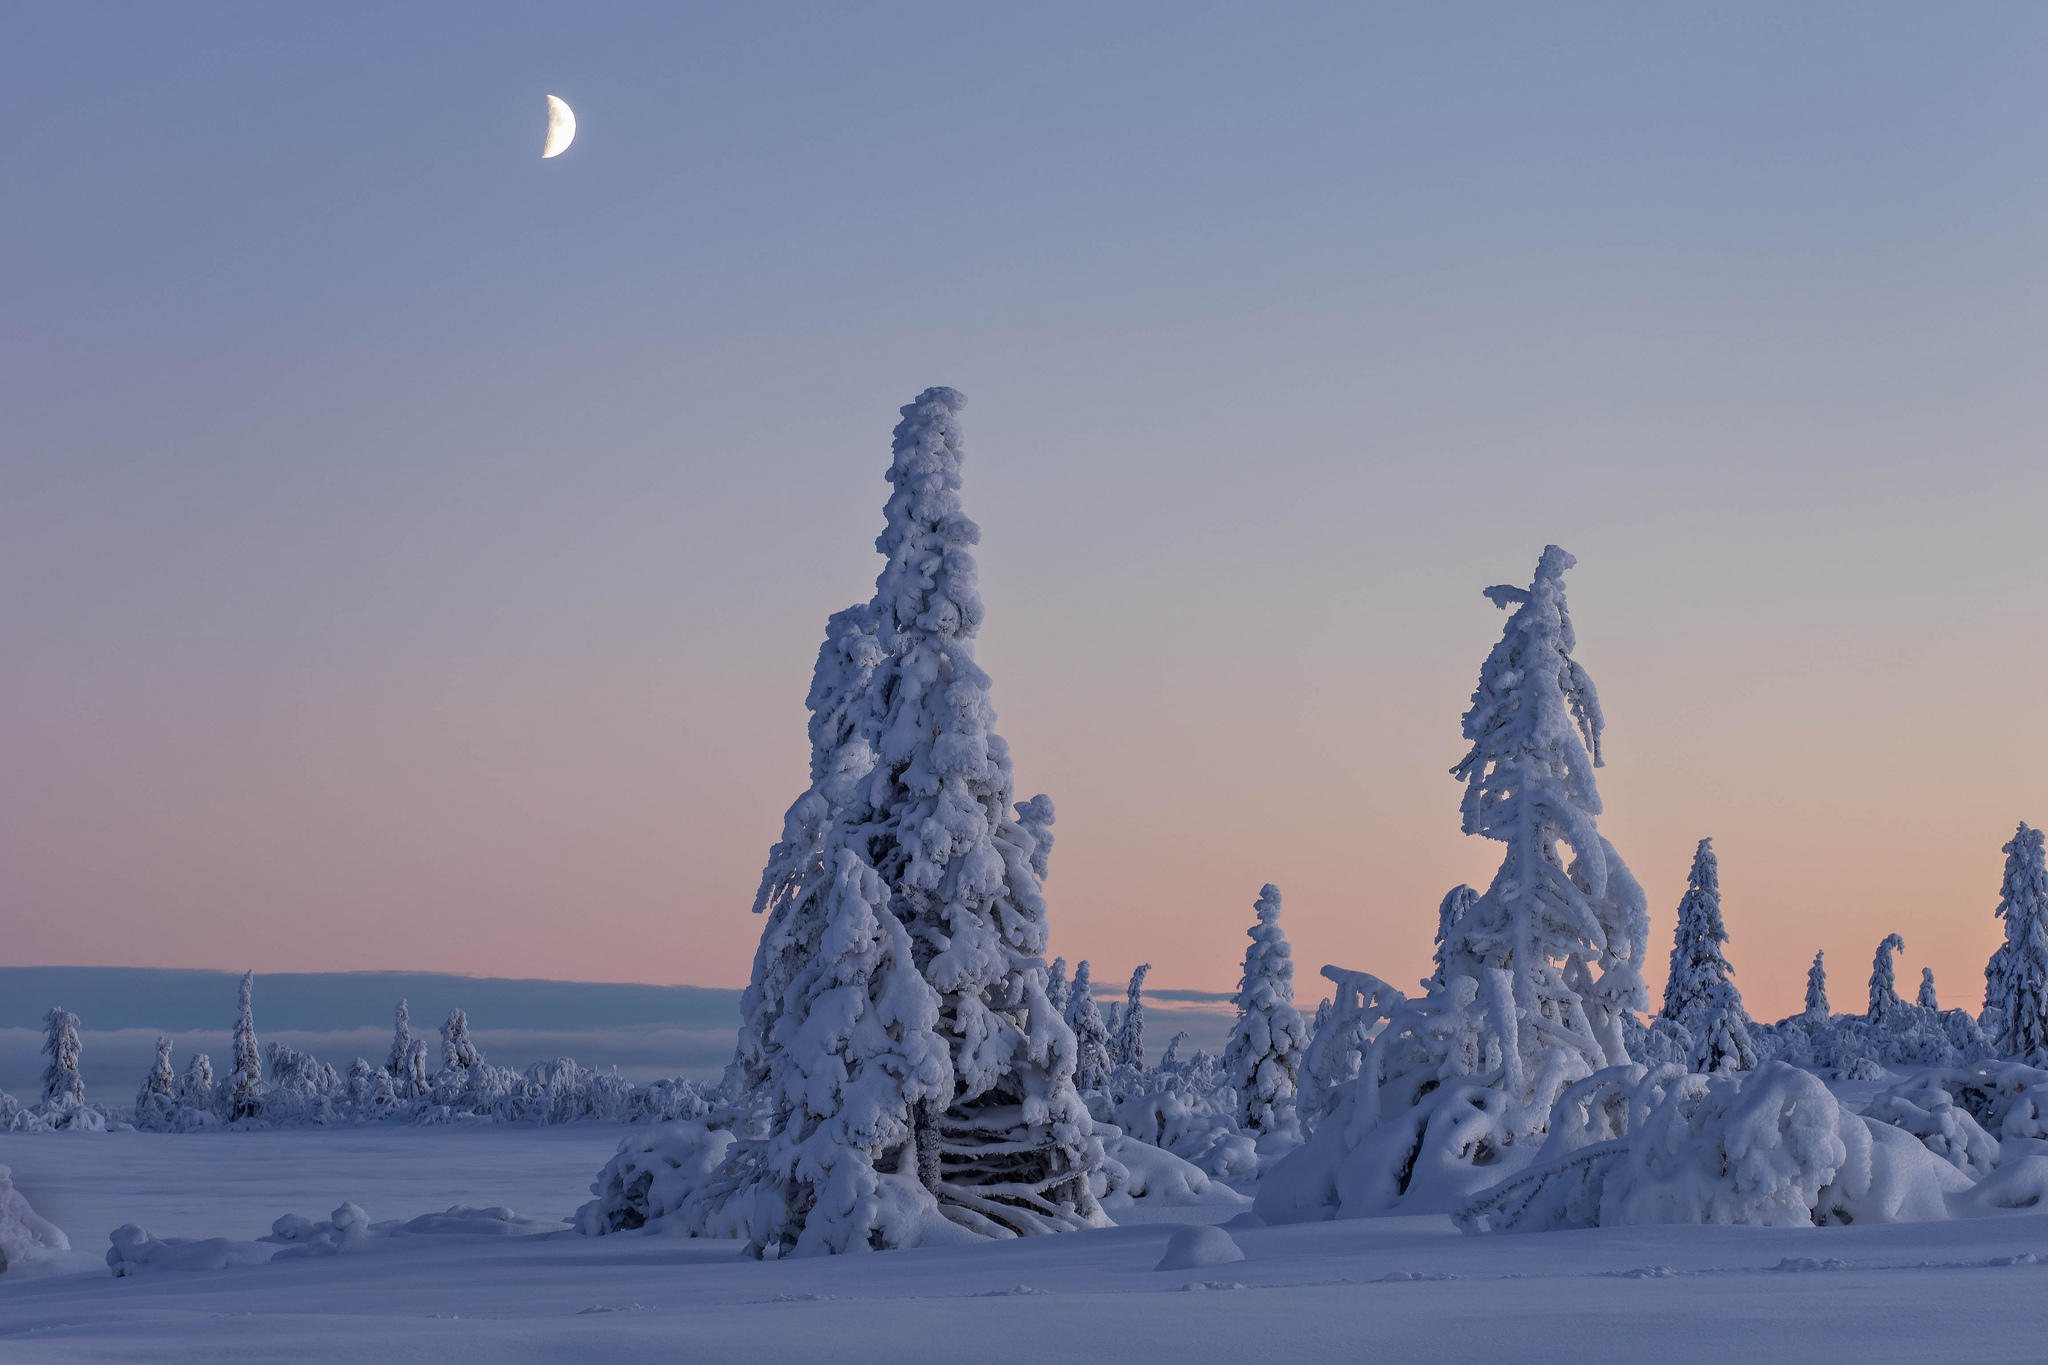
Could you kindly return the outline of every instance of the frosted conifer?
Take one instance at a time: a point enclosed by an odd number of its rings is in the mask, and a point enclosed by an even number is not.
[[[1919,1007],[1937,1012],[1940,1008],[1932,968],[1923,968],[1916,1002]]]
[[[752,909],[767,916],[742,1004],[742,1023],[728,1087],[744,1106],[768,1084],[770,1037],[792,979],[809,965],[794,944],[815,939],[820,927],[814,922],[829,888],[825,844],[831,827],[875,764],[874,738],[868,726],[868,688],[882,657],[871,604],[861,604],[841,610],[829,618],[806,699],[811,748],[809,785],[785,813],[783,836],[770,852]]]
[[[442,1071],[466,1071],[479,1067],[484,1059],[470,1036],[465,1010],[454,1008],[441,1027]]]
[[[211,1111],[215,1102],[215,1083],[209,1054],[199,1053],[193,1056],[179,1082],[178,1099],[180,1107],[203,1112]]]
[[[401,1092],[408,1097],[424,1096],[432,1088],[427,1065],[428,1044],[425,1038],[415,1036],[411,1042],[399,1082]]]
[[[1055,958],[1049,970],[1046,992],[1049,1003],[1065,1017],[1071,1000],[1073,984],[1068,980],[1066,959],[1062,956]]]
[[[1824,950],[1817,951],[1808,973],[1804,1003],[1804,1013],[1807,1018],[1825,1021],[1830,1017],[1830,1008],[1826,990],[1826,971],[1824,963]]]
[[[1065,1021],[1076,1038],[1076,1082],[1079,1090],[1101,1090],[1114,1063],[1110,1051],[1111,1035],[1094,997],[1090,962],[1083,959],[1075,969]]]
[[[1896,992],[1895,985],[1894,952],[1903,951],[1904,941],[1900,935],[1892,933],[1882,940],[1875,954],[1869,986],[1868,1017],[1872,1023],[1880,1023],[1892,1017],[1903,1002]]]
[[[402,1077],[413,1038],[409,1022],[408,1002],[402,998],[396,1007],[393,1041],[385,1065],[386,1072],[396,1081]]]
[[[854,851],[840,848],[834,880],[821,915],[805,919],[816,931],[801,945],[807,965],[791,983],[772,1032],[771,1102],[779,1123],[766,1146],[761,1184],[773,1191],[772,1199],[754,1201],[780,1215],[754,1225],[752,1249],[759,1255],[812,1254],[901,1246],[914,1239],[922,1211],[934,1202],[926,1183],[941,1178],[938,1148],[918,1149],[912,1139],[921,1116],[953,1094],[948,1047],[937,1033],[939,997],[916,971],[908,935],[887,906],[887,887]],[[904,1158],[924,1165],[900,1168]]]
[[[228,1119],[235,1120],[254,1117],[261,1112],[264,1091],[259,1047],[253,1025],[252,1000],[254,975],[253,971],[245,973],[240,984],[238,996],[238,1014],[233,1033],[233,1070],[228,1102]]]
[[[44,1073],[43,1108],[48,1114],[83,1108],[84,1095],[80,1070],[81,1047],[78,1016],[59,1007],[50,1010],[45,1017],[46,1033],[42,1053],[49,1059]]]
[[[2004,847],[2006,861],[1997,914],[2003,921],[2004,941],[1987,968],[1987,1014],[1995,1012],[2000,1024],[1995,1044],[1998,1054],[2037,1066],[2048,1065],[2048,858],[2044,858],[2044,833],[2023,823]]]
[[[1030,838],[1032,845],[1030,861],[1034,873],[1042,883],[1049,875],[1049,858],[1054,839],[1051,826],[1055,823],[1055,809],[1050,797],[1042,793],[1025,802],[1018,803],[1015,808],[1020,829]]]
[[[1436,932],[1432,976],[1424,983],[1425,989],[1442,986],[1445,982],[1445,946],[1453,941],[1456,927],[1479,896],[1470,886],[1462,884],[1451,889],[1440,902],[1438,924]]]
[[[173,1041],[167,1036],[159,1035],[156,1041],[155,1063],[139,1089],[135,1105],[135,1122],[138,1127],[151,1128],[169,1127],[175,1117],[177,1077],[172,1064]]]
[[[1562,1088],[1604,1066],[1627,1062],[1621,1017],[1646,1004],[1640,970],[1648,913],[1641,889],[1595,822],[1602,808],[1592,771],[1601,765],[1600,740],[1604,722],[1593,681],[1572,657],[1575,640],[1562,577],[1576,560],[1554,544],[1544,550],[1529,589],[1495,585],[1484,594],[1512,614],[1483,668],[1462,728],[1472,747],[1451,773],[1465,784],[1463,829],[1505,843],[1502,867],[1453,930],[1454,947],[1443,954],[1449,976],[1471,976],[1489,1031],[1500,1050],[1511,1131],[1540,1132]]]
[[[1144,1009],[1141,996],[1144,980],[1151,969],[1150,964],[1142,964],[1134,970],[1127,987],[1126,999],[1116,1021],[1112,1054],[1116,1066],[1130,1066],[1141,1073],[1144,1069]]]
[[[1717,859],[1710,839],[1700,840],[1689,877],[1687,892],[1680,903],[1661,1016],[1683,1026],[1694,1042],[1691,1069],[1702,1073],[1754,1069],[1759,1059],[1750,1034],[1751,1025],[1721,946],[1728,938],[1721,910]]]
[[[1238,1123],[1249,1132],[1259,1133],[1292,1129],[1296,1123],[1296,1099],[1301,1063],[1309,1042],[1309,1032],[1293,1002],[1293,966],[1290,946],[1278,922],[1282,900],[1278,887],[1266,884],[1255,905],[1256,922],[1247,932],[1250,939],[1235,1003],[1238,1015],[1224,1050],[1224,1080],[1238,1095]]]
[[[852,774],[839,805],[816,810],[818,862],[803,852],[788,862],[786,844],[807,849],[805,825],[778,847],[762,884],[772,918],[750,990],[737,1071],[745,1082],[747,1038],[800,1036],[811,1014],[761,1024],[777,1008],[821,1009],[797,988],[809,963],[785,947],[806,941],[813,907],[824,930],[842,913],[860,917],[846,878],[878,877],[885,909],[907,935],[913,965],[939,1001],[930,1029],[948,1052],[950,1086],[914,1107],[908,1140],[884,1158],[894,1170],[914,1169],[948,1219],[979,1232],[1001,1236],[1091,1225],[1101,1220],[1087,1178],[1101,1163],[1101,1146],[1074,1085],[1075,1038],[1045,996],[1046,917],[1038,863],[1050,804],[1027,803],[1032,830],[1011,806],[1014,789],[1007,745],[994,733],[988,678],[975,661],[973,644],[984,615],[972,552],[980,532],[961,510],[958,393],[934,387],[905,408],[895,435],[884,529],[876,544],[885,561],[870,608],[875,656],[864,684],[843,684],[847,699],[827,772]],[[766,1087],[786,1124],[791,1074],[818,1065],[778,1044],[765,1050]],[[758,1249],[790,1244],[787,1222],[753,1229]],[[874,1222],[868,1237],[893,1245],[897,1224]],[[820,867],[834,868],[829,907],[818,895]],[[862,763],[840,763],[856,745],[872,752]],[[789,911],[779,924],[773,912],[780,894]]]

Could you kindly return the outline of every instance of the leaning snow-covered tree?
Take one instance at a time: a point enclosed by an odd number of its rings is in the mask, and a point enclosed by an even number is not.
[[[1296,1100],[1300,1067],[1309,1042],[1309,1032],[1293,1002],[1293,968],[1291,948],[1278,922],[1282,901],[1279,887],[1267,883],[1260,892],[1235,1003],[1238,1013],[1223,1054],[1224,1081],[1238,1093],[1238,1121],[1249,1133],[1290,1132],[1297,1129]]]
[[[1694,1072],[1752,1071],[1759,1062],[1749,1019],[1722,948],[1728,937],[1722,914],[1717,859],[1710,839],[1700,840],[1689,876],[1687,892],[1680,903],[1661,1016],[1682,1026],[1694,1042],[1689,1065]]]
[[[2003,920],[2004,940],[1987,967],[1986,1014],[1996,1016],[2000,1027],[1994,1044],[1999,1054],[2038,1066],[2048,1065],[2048,858],[2044,858],[2044,834],[2022,822],[2013,838],[2004,847],[2006,861],[1997,914]]]
[[[1079,1089],[1091,1091],[1102,1089],[1112,1068],[1111,1035],[1093,993],[1091,963],[1084,959],[1076,967],[1070,990],[1065,1020],[1076,1039],[1076,1082]]]
[[[242,977],[238,995],[238,1014],[232,1037],[233,1051],[233,1070],[228,1097],[227,1118],[231,1120],[254,1118],[260,1114],[264,1095],[260,1052],[254,1028],[252,1010],[253,970]]]
[[[1595,823],[1602,807],[1592,771],[1603,764],[1600,746],[1604,720],[1594,682],[1572,655],[1577,640],[1566,602],[1564,575],[1576,561],[1555,545],[1545,548],[1529,589],[1495,586],[1485,596],[1513,614],[1484,666],[1463,729],[1471,748],[1451,773],[1465,784],[1463,829],[1506,845],[1500,871],[1456,925],[1448,973],[1473,979],[1491,1037],[1498,1041],[1511,1130],[1525,1134],[1543,1130],[1552,1103],[1566,1086],[1598,1069],[1627,1061],[1621,1015],[1647,1004],[1640,971],[1648,912],[1641,888]]]
[[[1826,971],[1824,961],[1824,949],[1817,952],[1808,972],[1804,1003],[1804,1015],[1811,1020],[1826,1021],[1830,1016],[1830,1008],[1826,990]]]
[[[1462,728],[1470,750],[1451,771],[1464,785],[1463,829],[1505,844],[1500,870],[1448,931],[1441,982],[1415,1001],[1362,972],[1359,995],[1370,1003],[1345,1025],[1368,1042],[1356,1080],[1315,1127],[1309,1143],[1283,1159],[1261,1182],[1256,1211],[1273,1221],[1452,1207],[1499,1176],[1501,1162],[1526,1158],[1566,1088],[1599,1070],[1629,1063],[1624,1033],[1630,1014],[1647,1005],[1641,973],[1648,915],[1642,890],[1596,823],[1602,806],[1594,779],[1604,721],[1593,682],[1571,655],[1576,642],[1563,584],[1573,557],[1549,545],[1528,588],[1493,586],[1484,595],[1512,615],[1484,665]],[[1310,1070],[1323,1041],[1311,1045]]]
[[[1114,1063],[1120,1067],[1129,1067],[1141,1072],[1145,1069],[1143,983],[1152,967],[1148,962],[1137,967],[1130,978],[1123,1007],[1117,1016],[1112,1051]]]
[[[1868,1020],[1874,1024],[1881,1023],[1895,1016],[1905,1005],[1895,988],[1894,954],[1905,947],[1903,937],[1893,932],[1881,941],[1874,956],[1872,973],[1869,984],[1868,1007]]]
[[[80,1070],[81,1050],[78,1016],[59,1007],[51,1009],[45,1016],[46,1033],[42,1051],[48,1061],[45,1069],[42,1106],[46,1115],[81,1109],[85,1102]]]

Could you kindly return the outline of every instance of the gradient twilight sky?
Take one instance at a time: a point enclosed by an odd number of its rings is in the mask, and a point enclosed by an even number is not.
[[[534,5],[171,6],[139,3],[18,9],[4,59],[0,343],[0,956],[7,961],[310,970],[392,968],[722,985],[743,983],[760,922],[746,912],[764,854],[805,772],[804,690],[827,613],[870,593],[895,409],[935,382],[969,394],[967,507],[983,528],[983,649],[1020,788],[1055,797],[1054,948],[1115,978],[1144,958],[1158,986],[1232,987],[1258,885],[1279,882],[1307,1001],[1327,960],[1406,981],[1422,973],[1442,890],[1490,876],[1499,847],[1457,832],[1459,717],[1502,620],[1479,589],[1527,579],[1546,540],[1578,554],[1570,600],[1609,719],[1604,828],[1651,893],[1655,986],[1695,839],[1717,837],[1737,979],[1764,1018],[1793,1010],[1813,949],[1829,950],[1836,1006],[1858,1008],[1876,940],[1903,932],[1902,987],[1932,964],[1948,1004],[1980,1003],[2004,843],[2017,821],[2048,822],[2048,6],[2018,5]],[[543,164],[544,91],[575,105],[578,143]]]

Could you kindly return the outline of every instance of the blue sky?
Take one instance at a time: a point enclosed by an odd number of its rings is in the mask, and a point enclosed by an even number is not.
[[[1890,927],[1961,989],[1989,947],[1999,848],[2017,818],[2044,819],[2040,702],[2048,132],[2040,90],[2048,11],[2025,5],[900,6],[137,6],[37,6],[10,23],[0,248],[14,265],[0,314],[1,629],[0,909],[22,960],[294,969],[400,967],[737,985],[752,951],[751,882],[803,769],[803,686],[825,614],[866,593],[893,410],[932,382],[965,390],[990,621],[983,652],[1024,785],[1061,801],[1054,944],[1110,978],[1149,957],[1163,985],[1228,986],[1260,882],[1284,885],[1302,960],[1419,973],[1441,888],[1491,866],[1455,832],[1456,719],[1497,623],[1476,590],[1525,575],[1546,540],[1573,549],[1582,640],[1613,720],[1608,825],[1668,923],[1694,839],[1718,836],[1744,983],[1787,1010],[1814,945],[1858,962]],[[543,92],[576,106],[576,147],[542,164]]]

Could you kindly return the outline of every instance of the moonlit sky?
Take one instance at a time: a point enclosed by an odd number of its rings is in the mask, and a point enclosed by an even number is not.
[[[968,393],[967,507],[983,527],[984,661],[1024,794],[1056,798],[1054,948],[1112,978],[1149,959],[1160,987],[1233,986],[1258,885],[1279,882],[1307,1002],[1329,960],[1405,982],[1424,972],[1439,895],[1491,875],[1499,847],[1458,833],[1459,717],[1502,620],[1479,589],[1527,579],[1546,540],[1578,555],[1570,601],[1609,719],[1604,828],[1650,892],[1654,990],[1695,840],[1716,837],[1738,982],[1761,1017],[1792,1011],[1813,950],[1828,950],[1836,1007],[1858,1008],[1877,939],[1902,932],[1901,988],[1933,965],[1947,1004],[1979,1003],[2005,841],[2019,819],[2048,823],[2048,9],[2035,5],[1174,5],[29,6],[8,21],[0,326],[0,955],[12,963],[395,970],[739,985],[759,928],[746,906],[807,758],[802,701],[825,616],[870,592],[895,409],[934,382]],[[576,146],[542,163],[546,91],[575,106]]]

